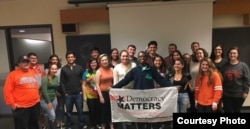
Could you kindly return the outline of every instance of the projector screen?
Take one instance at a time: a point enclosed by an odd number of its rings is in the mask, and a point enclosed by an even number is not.
[[[168,45],[171,43],[175,43],[182,54],[187,52],[190,53],[192,52],[190,47],[192,42],[196,41],[200,43],[200,47],[204,48],[210,53],[212,45],[212,36],[213,0],[185,0],[183,1],[168,1],[136,3],[110,4],[108,6],[109,10],[110,22],[111,46],[113,48],[118,48],[119,50],[126,49],[129,44],[133,44],[137,46],[137,51],[145,50],[149,41],[154,40],[158,42],[158,48],[157,53],[164,57],[168,56]]]

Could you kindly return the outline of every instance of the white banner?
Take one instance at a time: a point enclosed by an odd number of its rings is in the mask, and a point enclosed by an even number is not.
[[[112,122],[156,122],[171,121],[174,112],[177,112],[177,103],[178,91],[176,87],[167,87],[165,88],[159,88],[143,90],[127,89],[120,89],[112,88],[110,91],[111,113],[112,113]]]

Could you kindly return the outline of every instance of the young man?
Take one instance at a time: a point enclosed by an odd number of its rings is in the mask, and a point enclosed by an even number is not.
[[[156,55],[159,55],[156,53],[157,49],[157,42],[155,41],[150,41],[148,44],[146,59],[146,63],[147,63],[151,66],[153,66],[153,60]]]
[[[134,45],[128,45],[127,50],[127,51],[129,55],[129,59],[133,62],[137,64],[138,64],[137,58],[135,56],[136,50],[136,46]]]
[[[83,107],[83,91],[81,79],[83,72],[83,67],[75,63],[76,57],[75,58],[75,54],[73,51],[69,51],[66,53],[66,57],[67,63],[61,70],[60,81],[64,95],[65,94],[66,114],[67,117],[66,126],[67,129],[73,129],[72,112],[74,104],[77,110],[77,111],[79,123],[79,129],[85,129],[87,128],[86,124],[84,120]]]
[[[199,42],[192,42],[191,45],[191,49],[193,53],[192,52],[191,57],[192,61],[194,61],[196,57],[196,52],[200,47],[200,46]]]
[[[39,89],[36,77],[34,71],[30,70],[29,67],[29,58],[26,56],[20,56],[18,60],[18,67],[14,70],[8,74],[4,87],[4,99],[6,104],[9,105],[13,112],[14,121],[15,127],[15,129],[39,129],[39,125],[38,121],[40,104],[39,103],[40,100]]]
[[[43,68],[38,64],[38,57],[36,53],[31,52],[27,54],[28,57],[30,62],[29,63],[29,69],[35,72],[36,77],[38,84],[39,89],[40,89],[42,81],[42,77],[43,78],[45,73]],[[46,129],[47,128],[45,122],[44,115],[45,113],[42,108],[40,108],[40,112],[39,121],[42,129]]]
[[[175,50],[177,50],[177,45],[173,43],[172,43],[168,45],[168,51],[169,55],[168,56],[164,58],[166,66],[171,65],[172,65],[172,55]]]

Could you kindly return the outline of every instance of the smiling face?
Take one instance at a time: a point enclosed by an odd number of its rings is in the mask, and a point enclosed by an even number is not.
[[[53,64],[57,64],[59,60],[58,59],[58,58],[54,56],[54,57],[51,58],[51,63]]]
[[[177,52],[174,52],[172,56],[173,58],[173,60],[181,59],[181,55]]]
[[[67,59],[67,63],[72,65],[73,64],[74,64],[76,59],[74,55],[75,54],[68,54],[66,58]]]
[[[111,58],[116,60],[116,58],[117,60],[119,56],[118,55],[119,51],[118,53],[118,50],[114,49],[111,53]]]
[[[96,59],[97,59],[99,55],[99,51],[98,50],[95,50],[91,51],[91,55],[90,53],[91,58]]]
[[[214,48],[214,52],[213,50],[215,56],[217,56],[217,57],[222,55],[222,47],[220,46],[218,46]]]
[[[145,52],[139,52],[138,55],[138,61],[141,65],[145,66],[143,65],[146,65],[146,56]]]
[[[148,53],[154,55],[156,53],[157,47],[156,45],[150,44],[152,45],[148,46]]]
[[[104,67],[108,67],[109,65],[109,63],[108,56],[107,55],[101,56],[100,60],[99,58],[100,66]]]
[[[29,61],[22,61],[18,63],[19,68],[23,70],[24,71],[28,71],[29,67]]]
[[[136,52],[136,48],[132,47],[128,47],[128,49],[127,50],[130,57],[134,57],[134,56]]]
[[[33,66],[37,64],[38,63],[38,59],[37,56],[33,55],[32,54],[29,58],[30,62],[30,65]]]
[[[194,43],[191,45],[191,49],[194,54],[199,48],[199,44],[198,43]]]
[[[208,61],[204,60],[200,63],[200,65],[201,71],[205,73],[207,73],[209,70],[209,65]]]
[[[204,52],[200,49],[196,51],[196,59],[199,61],[204,58]]]
[[[58,68],[56,64],[51,64],[49,67],[49,72],[47,73],[53,76],[55,76],[57,72]]]
[[[229,60],[233,62],[238,61],[238,59],[239,55],[238,50],[234,49],[231,49],[229,52],[228,56]]]
[[[96,60],[92,60],[90,63],[90,66],[92,70],[96,70],[97,68],[97,61]]]
[[[155,67],[158,68],[160,68],[162,65],[162,59],[159,57],[155,57],[154,62],[153,62]]]
[[[122,63],[128,63],[129,62],[129,58],[128,53],[127,51],[122,51],[120,55],[121,64]]]
[[[184,66],[183,61],[182,63],[179,59],[174,61],[174,66],[173,66],[175,71],[182,71],[182,70]]]

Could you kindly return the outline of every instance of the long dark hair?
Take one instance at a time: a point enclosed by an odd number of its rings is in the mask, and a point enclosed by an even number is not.
[[[216,47],[221,47],[222,51],[221,57],[224,58],[224,51],[222,45],[218,44],[214,46],[211,53],[210,58],[213,62],[215,60],[215,56],[214,51]]]
[[[166,65],[164,60],[162,56],[158,55],[157,55],[153,58],[153,62],[154,62],[156,58],[160,58],[160,59],[162,62],[161,67],[160,65],[159,69],[161,73],[166,73]],[[155,65],[152,66],[156,69],[157,69],[155,66]]]
[[[56,64],[59,70],[59,67],[60,69],[62,65],[58,56],[59,55],[54,54],[49,57],[47,65],[49,66],[49,65],[53,63],[51,61],[53,57],[56,57],[58,61],[58,63]]]
[[[96,61],[97,65],[96,70],[99,68],[99,64],[97,59],[90,59],[88,62],[89,73],[91,73],[91,75],[94,71],[91,67],[91,63],[94,61]]]

